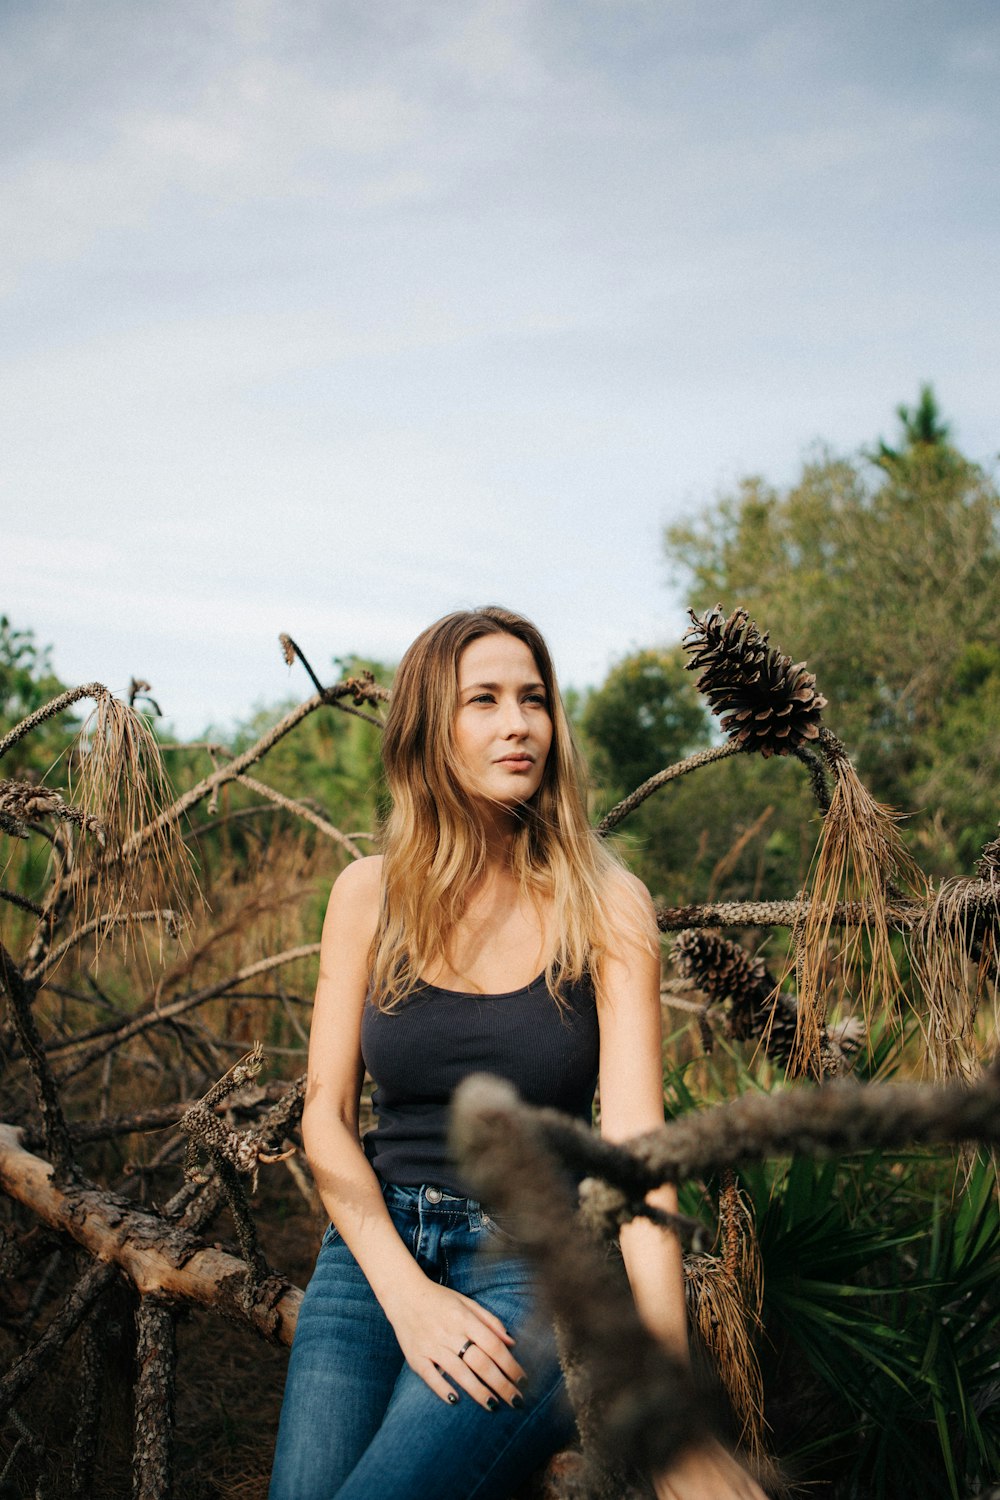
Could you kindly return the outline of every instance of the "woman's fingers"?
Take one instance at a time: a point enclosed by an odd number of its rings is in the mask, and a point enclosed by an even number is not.
[[[498,1317],[480,1304],[463,1295],[462,1300],[466,1302],[470,1310],[493,1332],[511,1346],[516,1342],[503,1323]]]
[[[460,1398],[458,1394],[433,1361],[428,1358],[418,1372],[432,1391],[442,1399],[452,1405],[456,1405]]]
[[[507,1371],[498,1359],[493,1359],[479,1344],[472,1344],[460,1361],[490,1393],[513,1405],[520,1395],[516,1381],[525,1377],[519,1365],[508,1355],[506,1362]],[[488,1406],[488,1402],[480,1393],[476,1397]]]
[[[497,1335],[484,1327],[474,1333],[462,1354],[448,1350],[431,1366],[437,1378],[426,1381],[443,1400],[453,1393],[449,1380],[487,1410],[494,1410],[501,1399],[513,1407],[521,1403],[518,1383],[527,1379],[526,1373]]]
[[[493,1387],[504,1383],[510,1389],[512,1395],[517,1394],[516,1387],[511,1387],[509,1382],[505,1382],[493,1364],[480,1353],[476,1357],[471,1347],[460,1360],[457,1355],[447,1357],[440,1367],[443,1373],[461,1392],[489,1411],[496,1410],[501,1399]],[[482,1379],[473,1364],[473,1358],[484,1372],[487,1362],[491,1368],[490,1380]]]
[[[442,1400],[455,1401],[469,1397],[487,1409],[495,1409],[501,1400],[515,1407],[522,1402],[517,1385],[528,1377],[511,1350],[515,1340],[498,1317],[472,1299],[443,1286],[428,1282],[420,1299],[403,1307],[392,1323],[407,1362]]]
[[[514,1385],[527,1379],[527,1374],[507,1345],[488,1329],[484,1329],[473,1334],[473,1342],[464,1357],[467,1362],[471,1355],[476,1357],[475,1368],[482,1374],[480,1356],[486,1361],[486,1365],[496,1367],[508,1385]]]

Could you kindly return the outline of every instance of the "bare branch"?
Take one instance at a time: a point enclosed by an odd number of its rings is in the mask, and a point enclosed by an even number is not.
[[[138,922],[163,922],[173,937],[179,935],[180,914],[169,908],[102,914],[81,925],[56,947],[48,952],[43,960],[26,972],[25,977],[29,982],[40,985],[44,978],[58,963],[68,950],[88,936],[95,934],[103,934],[115,927]]]
[[[639,1203],[647,1192],[667,1182],[679,1182],[723,1168],[783,1155],[834,1157],[867,1150],[895,1151],[913,1146],[978,1141],[988,1145],[1000,1144],[1000,1068],[995,1064],[975,1085],[909,1083],[860,1085],[846,1080],[829,1082],[820,1087],[802,1085],[768,1094],[753,1092],[712,1107],[689,1111],[658,1129],[618,1145],[596,1135],[585,1125],[550,1109],[534,1109],[521,1103],[510,1086],[485,1075],[474,1075],[478,1090],[471,1093],[477,1109],[488,1107],[494,1116],[502,1110],[505,1118],[527,1111],[542,1139],[577,1176],[598,1176],[614,1185],[632,1202]]]
[[[270,1343],[290,1345],[302,1293],[285,1280],[273,1275],[260,1283],[248,1305],[245,1294],[248,1278],[246,1266],[236,1257],[202,1243],[191,1231],[123,1198],[86,1184],[60,1191],[48,1163],[21,1148],[14,1128],[0,1124],[0,1187],[51,1226],[65,1232],[103,1263],[97,1269],[110,1275],[121,1267],[142,1294],[160,1294],[214,1308],[225,1316],[249,1324]],[[219,1197],[212,1183],[189,1205],[199,1228],[218,1210]],[[184,1205],[193,1197],[190,1189],[182,1194]],[[196,1209],[204,1196],[206,1210]]]
[[[11,729],[0,741],[0,759],[4,756],[9,749],[42,723],[55,716],[82,698],[90,698],[96,701],[100,698],[110,696],[108,688],[99,682],[91,682],[63,693],[33,712]]]
[[[241,775],[237,779],[240,784],[309,822],[323,833],[346,849],[353,859],[362,858],[362,852],[348,835],[344,834],[327,820],[314,812],[302,802],[290,798],[254,778]]]
[[[648,779],[611,809],[597,826],[597,834],[606,836],[644,801],[662,786],[705,765],[727,758],[739,752],[742,748],[737,742],[727,742],[722,745],[694,753],[683,760],[657,773]]]
[[[73,1459],[70,1486],[70,1500],[88,1500],[93,1493],[93,1482],[100,1422],[105,1335],[105,1322],[99,1302],[85,1322],[81,1331],[76,1424],[73,1437],[72,1450]]]
[[[19,894],[5,889],[0,889],[0,900],[4,900],[21,909],[40,917],[44,916],[44,910],[42,906]]]
[[[13,1028],[31,1072],[48,1151],[59,1178],[69,1176],[73,1169],[73,1153],[56,1081],[44,1048],[32,1011],[33,990],[4,946],[0,942],[0,989],[5,990],[9,998]]]
[[[145,827],[137,831],[123,848],[123,856],[131,854],[134,848],[148,840],[163,828],[176,822],[193,807],[227,782],[238,779],[247,769],[265,756],[274,745],[311,713],[328,703],[344,711],[353,713],[381,727],[381,721],[340,701],[354,693],[353,683],[345,682],[336,684],[298,705],[287,714],[252,746],[213,772],[176,800]]]
[[[3,1416],[58,1355],[73,1332],[114,1278],[117,1271],[116,1265],[98,1261],[89,1268],[66,1298],[39,1339],[18,1359],[0,1381],[0,1416]],[[0,1126],[0,1152],[4,1133],[10,1133],[10,1127]],[[46,1164],[38,1163],[46,1171]]]
[[[172,1440],[174,1421],[176,1364],[175,1317],[168,1304],[156,1296],[148,1295],[141,1299],[137,1320],[138,1337],[136,1354],[137,1374],[134,1396],[133,1500],[168,1500],[172,1492]]]
[[[688,928],[797,927],[809,912],[811,903],[807,898],[781,901],[704,903],[680,907],[659,908],[656,914],[660,931],[675,931]],[[956,920],[962,913],[975,914],[993,921],[1000,921],[1000,885],[987,880],[968,880],[951,899],[952,914]],[[935,898],[932,892],[927,900],[895,899],[885,910],[890,929],[903,933],[911,932],[923,922]],[[828,909],[833,926],[863,926],[869,914],[868,903],[861,901],[834,902]]]
[[[567,1378],[586,1452],[607,1470],[636,1464],[648,1474],[665,1467],[678,1452],[705,1435],[706,1405],[685,1365],[648,1331],[640,1318],[624,1276],[616,1276],[588,1234],[567,1233],[576,1206],[539,1127],[546,1113],[521,1107],[511,1086],[479,1074],[461,1084],[455,1096],[452,1118],[452,1142],[475,1191],[516,1233],[519,1244],[535,1266],[545,1301],[563,1326],[568,1349]],[[611,1494],[606,1480],[597,1482]]]
[[[84,1038],[75,1038],[55,1044],[48,1055],[62,1055],[103,1032],[105,1039],[82,1057],[75,1060],[71,1068],[62,1075],[64,1081],[99,1059],[108,1051],[132,1037],[231,991],[243,981],[288,963],[318,954],[321,945],[314,943],[297,947],[246,966],[228,977],[167,1005],[149,1009],[125,1022],[109,1022],[102,1028],[93,1030]]]

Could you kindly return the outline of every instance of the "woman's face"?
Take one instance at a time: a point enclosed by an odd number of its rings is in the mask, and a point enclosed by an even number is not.
[[[506,634],[491,634],[476,639],[465,648],[458,661],[458,702],[452,734],[465,792],[494,805],[513,807],[527,801],[540,786],[552,739],[552,723],[546,691],[531,650],[519,638]]]

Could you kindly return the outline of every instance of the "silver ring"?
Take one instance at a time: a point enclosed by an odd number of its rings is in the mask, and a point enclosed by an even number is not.
[[[458,1353],[458,1359],[463,1359],[468,1349],[473,1346],[474,1341],[471,1338],[467,1340]]]

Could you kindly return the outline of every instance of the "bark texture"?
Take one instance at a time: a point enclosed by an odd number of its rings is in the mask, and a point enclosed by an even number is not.
[[[115,1195],[88,1184],[75,1184],[63,1190],[55,1184],[51,1165],[21,1148],[15,1129],[0,1124],[0,1187],[53,1227],[64,1231],[99,1260],[95,1272],[113,1273],[115,1265],[123,1269],[142,1295],[161,1294],[211,1307],[238,1321],[247,1322],[271,1343],[290,1345],[303,1293],[277,1275],[259,1281],[248,1298],[248,1269],[241,1259],[203,1243],[190,1232]]]

